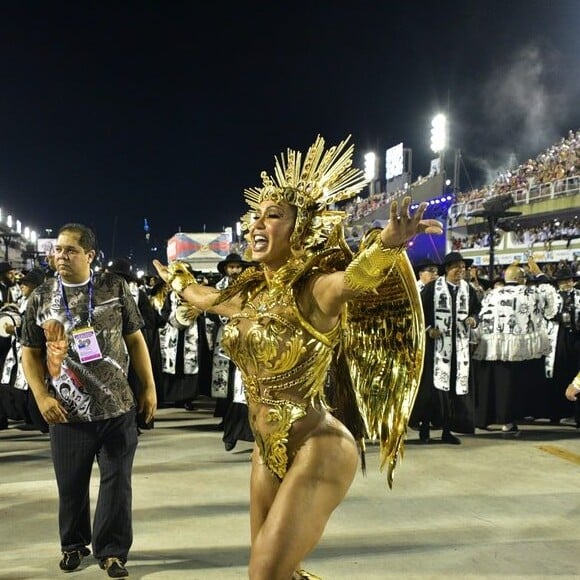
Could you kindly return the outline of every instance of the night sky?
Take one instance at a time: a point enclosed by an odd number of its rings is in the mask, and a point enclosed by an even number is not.
[[[332,144],[352,133],[356,164],[363,166],[363,154],[372,149],[383,159],[385,149],[401,142],[413,150],[413,179],[429,171],[430,118],[441,110],[450,118],[450,148],[461,149],[464,160],[459,184],[462,191],[488,183],[501,169],[535,155],[580,125],[580,1],[572,0],[399,1],[342,1],[276,2],[80,1],[46,1],[0,2],[0,207],[42,234],[72,220],[94,227],[104,254],[146,256],[144,219],[148,219],[152,242],[164,250],[166,240],[176,232],[219,231],[233,225],[244,211],[243,188],[260,185],[260,170],[273,170],[274,156],[288,148],[306,149],[319,133]]]

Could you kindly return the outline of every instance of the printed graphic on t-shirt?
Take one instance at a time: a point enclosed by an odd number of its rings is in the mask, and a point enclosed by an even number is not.
[[[68,341],[68,353],[62,364],[60,375],[50,379],[49,391],[66,407],[69,421],[89,421],[107,419],[126,413],[135,406],[134,397],[127,380],[128,355],[123,335],[134,333],[143,326],[143,321],[127,285],[121,277],[103,273],[93,279],[93,305],[89,316],[89,295],[87,285],[79,287],[64,287],[70,312],[68,316],[59,292],[58,280],[52,280],[37,289],[30,298],[22,332],[22,345],[45,349],[45,338],[42,324],[49,320],[57,320],[64,325]],[[72,331],[89,328],[92,342],[85,346],[94,352],[98,348],[102,356],[98,361],[78,354],[83,351],[83,346],[76,343]]]

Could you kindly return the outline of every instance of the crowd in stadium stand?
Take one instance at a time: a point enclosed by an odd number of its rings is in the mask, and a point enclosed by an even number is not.
[[[567,136],[541,153],[534,159],[529,159],[515,169],[499,174],[495,182],[470,191],[456,193],[456,203],[465,203],[480,199],[487,199],[523,188],[530,188],[537,185],[555,182],[556,194],[558,187],[558,182],[563,179],[577,176],[580,185],[580,130],[575,132],[570,130]],[[364,198],[359,198],[347,204],[344,208],[348,214],[347,223],[353,223],[369,215],[377,209],[388,204],[396,197],[400,197],[403,192],[397,192],[388,195],[384,192]],[[535,231],[541,237],[533,241],[564,239],[570,233],[562,231],[566,228],[575,230],[574,235],[578,234],[578,224],[563,223],[559,225],[548,224],[549,234],[542,233],[546,228],[546,224],[542,224],[542,231]]]
[[[369,215],[377,209],[388,204],[393,197],[385,192],[371,195],[367,198],[359,198],[347,204],[343,209],[347,214],[347,222],[350,223],[361,219]]]
[[[493,184],[466,192],[458,193],[456,197],[457,202],[466,202],[478,199],[485,199],[497,195],[501,195],[518,189],[532,187],[539,184],[552,182],[575,176],[580,173],[580,131],[575,132],[571,130],[565,138],[553,145],[533,159],[529,159],[513,170],[501,173]]]
[[[520,227],[515,230],[516,241],[530,247],[537,242],[544,243],[548,243],[559,240],[567,240],[569,242],[573,239],[580,237],[580,221],[577,216],[572,219],[560,221],[558,220],[545,221],[541,224],[537,226],[529,228],[524,228]]]
[[[497,194],[505,193],[521,187],[531,187],[539,183],[546,183],[559,180],[577,175],[580,161],[580,131],[575,132],[569,131],[568,135],[539,155],[533,160],[529,159],[512,173],[508,173],[502,176],[498,183]]]
[[[518,225],[511,234],[513,237],[513,243],[523,245],[527,248],[533,248],[535,244],[542,244],[545,249],[551,249],[551,242],[555,241],[564,240],[570,243],[572,239],[580,238],[580,220],[576,217],[569,220],[547,220],[536,226],[525,227]],[[461,237],[452,235],[451,240],[452,249],[457,251],[464,249],[485,248],[489,247],[489,232],[481,232]],[[498,230],[495,241],[496,246],[500,243],[504,234]],[[501,224],[497,227],[501,230]]]
[[[488,248],[490,244],[489,232],[481,232],[479,233],[461,237],[451,236],[451,246],[453,251],[459,251],[463,249]],[[496,247],[501,241],[501,234],[496,234],[495,243]]]

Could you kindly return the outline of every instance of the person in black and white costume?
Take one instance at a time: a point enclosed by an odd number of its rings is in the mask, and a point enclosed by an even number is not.
[[[548,388],[547,413],[552,423],[559,423],[562,418],[572,417],[576,426],[580,427],[580,405],[571,403],[561,396],[562,390],[575,378],[580,358],[580,289],[575,286],[580,277],[568,267],[564,266],[554,273],[554,281],[557,286],[557,304],[558,308],[556,316],[553,320],[548,322],[548,330],[551,342],[551,350],[546,359],[546,375],[548,379]]]
[[[8,262],[0,262],[0,307],[3,308],[11,304],[18,308],[17,303],[21,293],[16,280],[16,269]],[[10,345],[11,341],[9,336],[0,336],[0,365],[4,365],[4,360],[10,349]],[[1,422],[2,413],[0,408],[0,420]]]
[[[541,417],[545,410],[546,381],[545,376],[545,357],[550,353],[550,342],[545,321],[554,317],[557,309],[556,292],[533,259],[529,258],[528,263],[531,273],[536,279],[537,284],[526,284],[526,271],[518,264],[514,264],[505,269],[505,287],[495,288],[486,294],[482,303],[478,333],[478,343],[473,356],[478,362],[478,389],[475,408],[476,426],[485,428],[493,424],[502,424],[502,432],[516,434],[520,432],[516,421],[527,416]]]
[[[162,365],[162,382],[160,390],[160,396],[161,402],[174,404],[189,410],[193,410],[195,400],[201,395],[209,395],[210,354],[204,313],[189,305],[184,303],[174,291],[170,291],[166,296],[160,317],[166,322],[159,330]]]
[[[8,308],[12,307],[17,308],[16,303],[20,294],[20,290],[16,283],[16,269],[8,262],[0,262],[0,309]],[[11,348],[11,337],[7,335],[5,336],[0,336],[0,368],[4,363],[4,361]],[[6,411],[0,399],[0,429],[8,429],[8,409]]]
[[[417,287],[420,293],[427,284],[437,279],[439,272],[439,264],[431,260],[427,259],[417,263],[415,267],[415,271],[417,279]]]
[[[451,252],[445,256],[440,269],[440,277],[426,285],[421,294],[427,332],[426,352],[423,373],[411,420],[419,426],[420,440],[425,443],[430,442],[430,425],[440,425],[442,429],[442,442],[450,444],[460,444],[460,439],[451,433],[452,426],[457,417],[457,409],[461,404],[459,399],[469,393],[470,375],[470,331],[476,326],[480,304],[475,291],[465,279],[467,269],[473,261],[464,258],[459,252]]]
[[[142,332],[149,352],[155,383],[158,390],[157,396],[160,400],[162,379],[162,366],[161,347],[159,335],[159,328],[165,323],[160,314],[153,306],[144,287],[139,283],[139,279],[133,271],[131,261],[125,257],[117,257],[108,264],[105,271],[120,276],[126,281],[132,296],[144,321]],[[134,393],[139,392],[140,388],[138,376],[130,365],[128,373],[128,381]]]
[[[16,304],[10,304],[11,309],[0,315],[2,319],[0,334],[10,336],[11,346],[5,358],[1,373],[0,402],[11,419],[22,420],[28,425],[36,428],[45,433],[48,433],[48,426],[39,411],[34,398],[25,379],[21,359],[21,347],[20,343],[21,329],[27,305],[28,298],[35,288],[42,284],[45,277],[43,272],[39,270],[29,270],[20,281],[21,295]]]
[[[216,397],[216,416],[221,417],[223,422],[223,440],[226,451],[231,451],[236,445],[238,440],[253,442],[254,438],[250,426],[248,418],[248,410],[240,371],[223,350],[221,343],[223,329],[228,319],[222,316],[212,315],[216,318],[211,385],[212,391],[212,397]],[[217,267],[222,277],[216,284],[217,290],[222,290],[228,287],[234,279],[238,277],[249,264],[243,260],[241,256],[235,253],[231,253],[222,261],[218,263]]]

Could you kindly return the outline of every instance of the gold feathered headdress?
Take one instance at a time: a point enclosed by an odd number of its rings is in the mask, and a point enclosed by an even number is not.
[[[333,204],[353,197],[363,189],[367,182],[362,171],[352,167],[353,144],[347,146],[350,136],[337,145],[324,150],[325,140],[319,135],[307,152],[303,162],[301,152],[290,149],[275,160],[275,176],[270,176],[265,170],[261,173],[262,187],[249,188],[244,191],[245,198],[252,211],[256,211],[263,200],[283,201],[297,208],[297,217],[294,231],[291,238],[291,244],[294,251],[316,247],[327,240],[335,226],[344,220],[346,212],[330,209]],[[243,230],[249,230],[250,213],[241,218]]]

